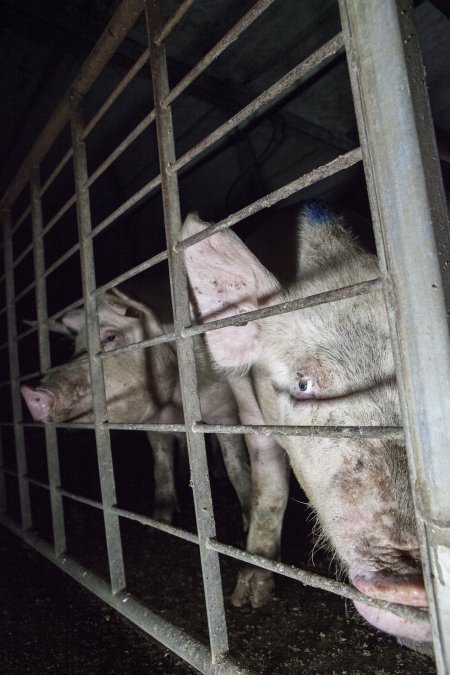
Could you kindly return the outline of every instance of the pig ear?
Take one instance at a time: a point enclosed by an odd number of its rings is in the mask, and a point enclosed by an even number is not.
[[[191,287],[192,300],[198,319],[202,322],[206,322],[248,312],[270,303],[269,298],[280,289],[275,279],[232,231],[223,230],[185,250],[185,261]],[[205,334],[208,347],[215,362],[223,368],[242,369],[249,368],[260,356],[259,326],[257,322],[250,322],[246,325],[237,327],[232,326],[209,332]],[[201,222],[195,214],[190,214],[183,225],[182,234],[183,239],[203,230],[209,224]]]
[[[122,291],[114,287],[105,297],[108,303],[115,312],[121,315],[133,318],[142,318],[146,311],[146,309],[144,305],[128,296]]]
[[[138,301],[133,299],[120,290],[116,288],[111,291],[108,301],[113,310],[124,316],[139,319],[147,326],[148,337],[155,337],[164,334],[164,330],[159,320],[151,308]]]
[[[84,327],[85,323],[85,319],[84,310],[80,308],[69,311],[61,317],[61,324],[58,322],[49,322],[49,330],[60,332],[73,337],[74,334],[78,335]],[[63,326],[63,329],[57,328],[57,326]]]
[[[74,336],[73,332],[69,328],[59,321],[53,320],[53,319],[48,321],[48,331],[59,333],[73,338]],[[23,319],[23,323],[30,327],[37,328],[39,322],[35,320],[29,320]]]

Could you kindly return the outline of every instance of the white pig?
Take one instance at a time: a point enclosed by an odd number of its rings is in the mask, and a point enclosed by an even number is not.
[[[205,333],[210,354],[218,370],[228,377],[237,399],[242,424],[257,424],[355,426],[396,426],[402,423],[386,311],[381,290],[371,294],[260,319],[239,327],[227,327]],[[404,444],[395,441],[362,438],[346,439],[288,436],[278,437],[250,436],[247,441],[250,450],[256,517],[251,520],[247,550],[273,558],[278,558],[281,523],[288,492],[285,453],[316,514],[321,530],[354,585],[367,596],[416,607],[428,605],[423,584],[413,505]],[[185,259],[198,320],[205,322],[366,281],[380,276],[376,258],[362,249],[340,220],[315,203],[305,206],[299,219],[298,281],[285,289],[233,232],[224,229],[185,250]],[[405,620],[387,611],[356,603],[358,611],[372,624],[389,633],[420,641],[431,641],[429,624]],[[270,593],[271,579],[266,571],[250,568],[241,574],[235,598],[236,603],[262,604]],[[207,225],[191,214],[184,222],[182,239],[203,230]]]
[[[175,424],[184,423],[176,354],[171,343],[161,343],[150,348],[119,353],[104,359],[103,364],[108,417],[111,423],[154,423]],[[76,309],[65,314],[60,322],[53,322],[50,328],[75,338],[75,358],[48,372],[36,387],[22,386],[22,394],[34,419],[49,422],[73,421],[82,422],[93,422],[93,407],[89,363],[86,351],[85,315],[83,309]],[[104,352],[162,335],[165,331],[154,311],[142,303],[129,297],[120,291],[115,290],[102,295],[98,301],[98,314],[101,347]],[[236,405],[228,384],[214,373],[201,339],[197,338],[196,353],[202,416],[206,423],[236,424],[238,420]],[[154,455],[155,495],[155,519],[171,523],[176,502],[173,460],[174,446],[177,438],[183,440],[185,436],[172,432],[147,432]],[[244,528],[248,527],[251,496],[250,473],[245,445],[241,436],[218,435],[218,439],[227,471],[241,504]]]

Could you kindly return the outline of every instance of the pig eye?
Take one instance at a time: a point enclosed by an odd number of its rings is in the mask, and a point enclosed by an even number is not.
[[[114,333],[110,333],[105,336],[104,337],[102,341],[102,345],[105,350],[111,350],[117,346],[118,340],[118,335]]]
[[[307,376],[302,373],[297,373],[298,380],[291,387],[291,397],[295,399],[305,399],[316,398],[318,391],[317,385],[314,378]]]
[[[299,382],[299,387],[300,391],[305,392],[306,392],[310,389],[312,385],[310,380],[306,380],[304,379]]]

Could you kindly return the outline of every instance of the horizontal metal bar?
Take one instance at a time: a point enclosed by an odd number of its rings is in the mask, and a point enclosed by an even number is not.
[[[222,328],[229,325],[245,325],[250,321],[306,308],[350,298],[374,292],[381,289],[382,283],[379,278],[351,286],[333,290],[307,297],[288,301],[271,306],[229,317],[212,322],[196,325],[183,329],[179,335],[184,338]],[[162,343],[173,342],[177,340],[177,335],[174,331],[166,334],[128,345],[106,352],[100,352],[98,356],[102,358],[109,358],[120,353],[132,351],[154,346]]]
[[[82,503],[95,509],[103,511],[103,506],[102,502],[84,497],[76,493],[67,490],[61,487],[57,487],[56,492],[62,496],[63,496],[77,502]]]
[[[7,468],[3,466],[0,466],[0,470],[5,474],[15,478],[18,479],[19,477],[17,471],[12,470]],[[1,423],[2,425],[5,423]]]
[[[184,0],[178,9],[175,13],[166,23],[159,32],[155,38],[155,44],[159,47],[173,29],[178,23],[195,0]]]
[[[91,186],[108,168],[139,136],[155,119],[155,111],[153,110],[143,118],[143,120],[128,134],[122,142],[117,145],[114,150],[90,176],[87,181],[87,187]]]
[[[27,543],[38,552],[56,565],[83,586],[166,647],[188,662],[195,668],[201,672],[210,675],[253,675],[251,671],[239,664],[227,655],[223,656],[218,664],[211,665],[211,654],[209,649],[183,630],[153,612],[145,605],[129,593],[124,591],[113,594],[109,585],[100,577],[81,565],[65,554],[56,556],[51,546],[38,535],[29,530],[25,531],[18,526],[13,519],[4,514],[0,514],[0,523]]]
[[[28,483],[32,484],[38,487],[47,491],[51,490],[50,489],[50,486],[48,484],[36,479],[32,477],[27,474],[26,474],[22,477],[29,482]]]
[[[258,0],[253,6],[225,35],[191,70],[176,86],[171,89],[169,93],[161,102],[162,107],[167,107],[215,60],[220,56],[225,49],[237,39],[275,0]]]
[[[97,424],[94,422],[58,422],[46,423],[56,428],[69,429],[91,430],[100,429],[138,431],[155,431],[171,433],[186,433],[186,426],[183,424],[167,424],[145,423],[134,424],[132,423],[116,423],[102,422]],[[18,426],[25,428],[43,428],[43,422],[18,422]],[[0,421],[0,425],[5,426],[14,426],[14,422],[4,422]]]
[[[70,208],[76,204],[76,195],[72,195],[52,218],[43,229],[43,235],[45,236],[54,226]]]
[[[143,10],[142,0],[127,0],[120,4],[85,62],[61,101],[50,118],[36,142],[33,146],[1,201],[0,208],[7,208],[11,206],[28,181],[30,173],[33,167],[39,165],[53,143],[70,118],[71,106],[71,96],[75,90],[80,95],[86,94],[90,89],[105,66],[110,60]]]
[[[362,438],[393,439],[404,443],[403,428],[391,426],[387,427],[379,426],[299,426],[277,425],[207,425],[196,421],[191,428],[195,433],[240,434],[294,436],[310,437],[333,438]]]
[[[343,37],[341,32],[328,42],[257,97],[240,111],[172,164],[168,169],[168,173],[175,173],[209,147],[215,143],[237,126],[247,120],[257,111],[294,85],[315,73],[319,67],[323,66],[332,58],[338,55],[343,49]]]
[[[152,180],[135,193],[128,199],[124,202],[106,218],[93,229],[87,239],[91,239],[101,232],[108,226],[129,210],[154,189],[161,184],[161,179],[159,175]]]
[[[91,119],[82,132],[82,139],[85,139],[124,90],[141,69],[149,60],[149,50],[147,47],[139,58],[122,79],[118,85],[109,96]]]
[[[21,375],[13,381],[17,382],[20,382],[35,378],[39,376],[40,375],[40,371],[36,371],[34,372]],[[12,383],[11,379],[10,381],[9,379],[8,384],[12,384]]]
[[[19,340],[23,339],[36,332],[37,330],[37,325],[28,328],[23,332],[17,335],[17,339]]]
[[[167,250],[165,250],[142,263],[130,269],[126,272],[113,279],[96,290],[96,295],[98,296],[110,290],[116,286],[124,282],[146,270],[166,260],[168,256]]]
[[[182,529],[161,522],[152,518],[114,506],[110,510],[116,514],[123,517],[140,523],[174,536],[198,545],[199,542],[198,535]]]
[[[205,333],[211,330],[215,330],[232,325],[238,326],[245,325],[250,321],[258,319],[262,319],[283,313],[301,310],[306,308],[350,298],[360,295],[373,293],[382,289],[382,283],[381,279],[374,279],[369,281],[356,284],[351,286],[333,290],[281,303],[218,320],[196,325],[182,329],[181,334],[184,337],[197,334]]]
[[[224,219],[209,226],[202,231],[183,240],[178,242],[175,246],[175,251],[179,252],[207,238],[216,232],[229,227],[239,222],[245,218],[256,213],[265,208],[269,208],[280,201],[303,189],[332,175],[348,168],[361,161],[362,157],[360,148],[356,148],[301,176],[297,179],[259,199]]]
[[[32,289],[34,289],[36,285],[36,284],[35,280],[29,284],[17,294],[16,294],[14,299],[16,303],[29,293]]]
[[[23,260],[33,249],[33,243],[30,243],[19,255],[19,256],[14,260],[13,265],[14,270]]]
[[[351,286],[333,290],[307,297],[289,301],[260,309],[236,315],[215,321],[197,325],[182,329],[181,334],[183,338],[219,329],[231,325],[245,325],[250,321],[306,308],[350,298],[365,294],[376,292],[382,288],[382,283],[379,278]],[[106,352],[101,352],[97,355],[102,358],[109,358],[118,354],[150,347],[160,344],[176,341],[177,337],[176,333],[172,332],[143,341],[135,343]],[[63,315],[68,309],[64,309],[52,318]],[[107,290],[103,286],[97,293]],[[81,301],[77,301],[73,306],[78,306]],[[31,332],[36,329],[33,328],[26,332]],[[110,282],[112,287],[114,282]]]
[[[17,221],[12,228],[12,234],[14,237],[14,235],[26,219],[31,213],[31,205],[28,205],[27,207],[20,217]]]
[[[63,169],[67,163],[73,156],[73,150],[71,147],[65,154],[53,171],[49,176],[46,181],[42,186],[39,191],[39,197],[42,197],[47,190],[54,181],[55,179]]]
[[[150,347],[165,343],[175,342],[177,338],[176,333],[172,332],[172,333],[165,334],[152,338],[147,339],[137,343],[133,343],[129,345],[105,352],[101,352],[97,355],[101,358],[106,359],[121,353],[140,350]]]
[[[404,441],[402,427],[352,426],[308,426],[268,425],[208,425],[195,422],[190,429],[195,433],[205,434],[214,433],[289,436],[319,437],[326,438],[387,438]],[[186,424],[140,423],[117,423],[103,422],[96,425],[94,422],[58,422],[51,423],[51,427],[84,430],[99,428],[113,430],[140,431],[154,431],[170,433],[186,433]],[[43,424],[39,422],[21,422],[21,427],[42,428]],[[0,424],[8,426],[13,423],[3,422]]]
[[[396,615],[420,623],[428,623],[428,613],[415,608],[375,599],[363,594],[353,587],[338,581],[309,572],[305,570],[244,551],[230,545],[223,544],[210,538],[206,542],[207,547],[220,553],[293,579],[309,586],[330,592],[353,601],[361,602],[367,605],[391,612]]]
[[[76,243],[51,265],[45,270],[44,278],[46,278],[57,269],[61,266],[71,257],[80,250],[80,244]]]

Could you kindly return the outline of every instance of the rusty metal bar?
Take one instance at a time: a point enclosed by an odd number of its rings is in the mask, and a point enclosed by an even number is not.
[[[22,419],[22,406],[18,378],[20,373],[16,325],[16,311],[14,299],[15,291],[15,284],[13,266],[13,247],[11,225],[11,215],[9,211],[3,212],[4,218],[4,249],[6,284],[7,326],[8,334],[12,403],[15,446],[18,474],[18,480],[22,528],[26,530],[32,527],[32,518],[29,487],[24,477],[27,473],[27,463],[25,445],[24,431],[20,423]]]
[[[109,512],[108,508],[116,503],[116,496],[109,430],[99,427],[98,423],[107,418],[102,361],[96,355],[100,350],[100,344],[96,297],[94,292],[96,287],[93,245],[88,236],[91,230],[91,219],[89,193],[87,186],[87,167],[85,147],[82,138],[83,126],[80,97],[74,93],[72,100],[72,117],[71,121],[74,164],[74,174],[77,198],[77,211],[80,245],[81,268],[87,332],[87,338],[93,397],[96,442],[102,499],[105,506],[104,519],[112,593],[117,593],[125,587],[125,574],[119,522],[119,517]]]
[[[120,96],[131,81],[148,61],[149,59],[149,50],[147,48],[123,78],[118,85],[104,102],[96,113],[86,125],[83,131],[83,139],[85,140],[89,134],[117,99]]]
[[[54,181],[55,179],[63,169],[68,162],[73,156],[73,150],[74,149],[70,148],[63,157],[49,176],[43,185],[40,190],[39,196],[42,197],[50,186]]]
[[[14,261],[13,266],[14,270],[23,260],[33,249],[33,243],[30,243],[19,255]]]
[[[356,148],[315,169],[286,185],[259,199],[221,221],[214,224],[176,244],[176,251],[179,252],[207,238],[219,230],[227,228],[239,222],[245,218],[265,208],[268,208],[297,192],[336,173],[346,169],[361,161],[362,157],[360,148]]]
[[[382,3],[363,3],[352,0],[339,0],[346,42],[350,74],[380,264],[386,287],[386,297],[404,422],[410,472],[416,511],[438,673],[448,673],[450,669],[450,508],[450,396],[450,343],[447,322],[447,311],[450,305],[450,286],[447,266],[450,247],[446,206],[417,32],[411,2],[404,0],[387,0]]]
[[[190,532],[174,526],[166,524],[149,517],[123,509],[116,507],[112,507],[111,511],[127,519],[132,520],[174,536],[175,536],[191,543],[198,544],[199,540],[197,535]]]
[[[35,288],[36,282],[34,281],[27,285],[20,293],[18,293],[15,297],[15,301],[17,302],[25,296],[32,290]]]
[[[374,279],[369,281],[356,284],[351,286],[324,292],[315,295],[288,301],[271,306],[262,308],[258,310],[254,310],[222,319],[209,322],[204,324],[191,326],[183,329],[181,335],[186,336],[200,334],[227,326],[232,325],[244,325],[250,321],[306,308],[354,297],[360,295],[376,292],[382,288],[382,283],[380,279]]]
[[[39,165],[56,138],[70,118],[71,112],[71,95],[74,90],[82,96],[88,92],[105,66],[112,57],[141,13],[143,8],[142,0],[126,0],[120,4],[76,77],[35,143],[3,198],[0,204],[0,209],[10,208],[28,181],[30,172],[33,166]]]
[[[211,63],[221,55],[224,50],[230,46],[275,0],[257,0],[250,9],[233,27],[191,70],[173,89],[171,89],[161,102],[162,107],[168,107]]]
[[[46,235],[62,217],[70,208],[76,204],[76,194],[72,195],[58,211],[45,226],[43,229],[43,234]]]
[[[51,265],[47,268],[44,274],[44,277],[48,277],[51,274],[63,264],[76,253],[80,250],[80,243],[75,244],[69,249],[59,258]]]
[[[150,610],[146,605],[127,592],[113,593],[108,585],[103,579],[87,569],[65,554],[55,558],[52,548],[37,535],[31,532],[21,532],[14,521],[9,517],[0,514],[0,522],[12,532],[20,537],[41,554],[111,607],[186,661],[199,671],[208,675],[256,675],[250,670],[239,664],[229,656],[224,655],[218,664],[212,665],[210,650],[187,633]]]
[[[48,325],[46,321],[48,316],[47,305],[46,282],[43,276],[45,269],[45,259],[43,235],[43,229],[42,206],[40,194],[40,178],[39,169],[35,168],[32,172],[31,179],[31,196],[34,261],[34,271],[36,282],[36,300],[39,355],[40,368],[44,372],[50,368],[51,362]],[[66,542],[63,507],[62,500],[56,489],[61,484],[61,479],[56,429],[49,425],[45,425],[45,433],[51,509],[55,555],[59,554],[66,550]]]
[[[105,284],[97,289],[97,296],[102,294],[116,286],[130,279],[144,271],[166,260],[168,256],[167,249],[142,263],[134,267]]]
[[[165,48],[154,43],[161,29],[161,18],[158,0],[146,0],[145,6],[151,57],[152,79],[155,106],[164,213],[165,220],[170,278],[174,312],[175,331],[179,334],[183,326],[189,323],[190,315],[186,273],[182,257],[175,254],[173,247],[181,228],[181,219],[177,176],[168,174],[167,168],[175,159],[175,150],[171,112],[170,107],[163,107],[161,102],[167,95],[169,89]],[[228,651],[228,639],[218,553],[206,549],[206,538],[215,538],[215,526],[212,501],[209,483],[206,479],[208,470],[204,437],[186,429],[191,470],[195,508],[209,632],[212,665],[216,665]],[[201,417],[192,337],[184,340],[177,340],[177,350],[184,415],[187,427]]]
[[[343,49],[343,37],[340,33],[333,38],[301,63],[290,71],[277,82],[257,97],[240,111],[181,157],[170,165],[169,173],[175,173],[224,136],[237,126],[246,121],[253,115],[289,89],[310,77],[340,53]]]
[[[428,623],[427,613],[417,609],[372,598],[363,594],[353,587],[341,582],[289,565],[238,549],[211,539],[207,543],[208,548],[247,563],[256,565],[273,572],[293,579],[309,586],[330,592],[353,601],[361,602],[367,605],[390,611],[398,616],[421,623]]]
[[[155,38],[155,44],[159,47],[173,29],[179,22],[186,12],[188,10],[195,0],[184,0],[178,9],[173,16],[169,19]]]
[[[161,184],[161,180],[160,176],[158,176],[144,186],[124,202],[107,217],[93,229],[89,237],[91,239],[101,232],[104,229],[124,214],[146,196],[154,189]]]
[[[198,422],[193,424],[192,429],[195,433],[217,433],[267,435],[314,437],[337,438],[368,438],[391,439],[402,442],[404,442],[404,433],[402,427],[389,426],[385,427],[381,426],[315,426],[311,425],[305,426],[271,425],[208,425]]]
[[[155,111],[153,110],[143,118],[143,120],[131,131],[121,143],[116,146],[114,150],[89,177],[87,183],[89,188],[108,168],[139,136],[155,119]]]
[[[380,279],[375,279],[369,281],[303,298],[293,300],[218,320],[184,328],[181,333],[183,337],[189,337],[225,327],[231,325],[244,325],[250,321],[305,308],[349,298],[368,293],[376,292],[382,288],[382,283]],[[145,270],[167,259],[167,251],[162,252],[109,282],[95,291],[97,297],[110,289]],[[175,333],[169,333],[164,335],[114,350],[102,354],[102,358],[107,358],[122,351],[130,351],[141,347],[149,347],[164,342],[175,341],[176,337]],[[82,298],[54,314],[49,320],[54,320],[59,318],[68,311],[82,304]],[[32,328],[18,335],[18,340],[31,333],[36,328]],[[221,225],[224,221],[210,227],[217,232],[216,225]],[[53,265],[46,272],[47,277],[49,272],[55,270]],[[176,247],[185,248],[181,241]],[[29,288],[25,289],[27,292],[34,286],[34,282]],[[192,237],[183,241],[190,242]],[[76,251],[71,250],[71,255]]]
[[[194,434],[216,433],[288,436],[343,438],[387,438],[399,441],[404,441],[404,434],[401,427],[361,426],[307,426],[271,425],[208,425],[198,422],[191,424],[190,430]],[[189,431],[187,424],[145,423],[134,423],[84,422],[68,421],[51,423],[55,428],[76,429],[93,429],[97,428],[112,430],[143,431],[153,431],[173,433]],[[25,428],[42,428],[42,422],[25,422],[20,425]],[[3,426],[12,426],[13,423],[3,422]]]
[[[23,223],[30,214],[31,212],[31,207],[32,206],[28,205],[25,210],[20,217],[12,227],[12,235],[14,235],[18,230]]]

